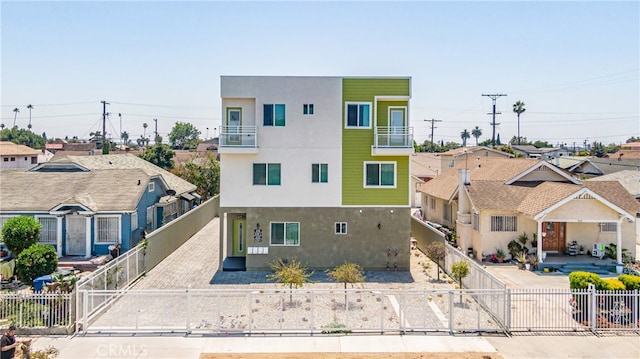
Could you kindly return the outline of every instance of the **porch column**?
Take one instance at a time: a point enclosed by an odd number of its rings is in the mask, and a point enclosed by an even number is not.
[[[617,247],[616,248],[617,252],[616,254],[617,264],[622,264],[622,236],[621,232],[622,228],[621,226],[622,222],[624,219],[624,217],[622,217],[617,221],[616,226]]]
[[[91,216],[86,216],[85,219],[86,226],[85,243],[85,258],[90,258],[91,256]]]
[[[61,216],[56,216],[57,223],[56,224],[56,241],[57,255],[58,257],[62,257],[62,228],[63,222],[62,224],[63,217]]]
[[[544,262],[543,261],[542,248],[542,243],[544,239],[542,235],[542,221],[537,221],[537,239],[538,237],[537,246],[537,255],[540,263]]]

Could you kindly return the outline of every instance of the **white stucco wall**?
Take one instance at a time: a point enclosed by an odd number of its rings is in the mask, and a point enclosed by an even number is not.
[[[33,155],[14,155],[0,156],[0,169],[9,169],[30,168],[35,166],[38,164],[31,164],[31,157],[36,157],[37,159],[38,153]],[[15,160],[11,161],[12,157]]]
[[[258,154],[221,154],[221,207],[337,207],[341,206],[342,152],[342,83],[339,77],[221,77],[222,111],[225,116],[227,107],[234,107],[238,104],[253,106],[253,111],[243,111],[243,124],[254,123],[258,126]],[[281,163],[281,186],[253,185],[253,163]],[[286,104],[286,126],[263,126],[263,104]],[[312,163],[328,163],[328,183],[311,183]],[[303,104],[314,104],[314,115],[303,115]]]

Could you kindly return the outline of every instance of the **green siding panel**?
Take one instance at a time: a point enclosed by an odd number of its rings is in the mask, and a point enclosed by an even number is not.
[[[409,188],[410,184],[409,165],[409,156],[371,156],[371,149],[374,139],[374,129],[344,129],[344,106],[343,104],[342,165],[342,205],[401,206],[409,205]],[[410,78],[344,78],[343,83],[343,102],[374,102],[374,96],[410,96]],[[396,161],[396,188],[364,188],[364,164],[367,161],[381,162]],[[377,119],[372,117],[372,121],[377,121],[378,126],[386,126],[388,122],[388,106],[408,106],[408,101],[379,101],[377,109]]]

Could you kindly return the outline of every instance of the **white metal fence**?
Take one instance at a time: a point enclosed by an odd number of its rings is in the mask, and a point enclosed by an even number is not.
[[[596,291],[595,289],[583,290],[555,289],[514,289],[508,291],[509,304],[510,309],[507,325],[510,331],[636,331],[640,330],[639,303],[640,293],[636,291]]]
[[[99,290],[103,294],[99,296],[92,296],[89,302],[83,301],[84,297],[80,296],[77,297],[75,309],[78,317],[84,317],[88,316],[92,318],[92,314],[97,312],[100,307],[105,306],[111,301],[115,299],[115,294],[121,293],[113,290],[125,290],[129,288],[134,281],[144,274],[146,269],[145,256],[146,247],[140,245],[109,262],[92,273],[77,284],[77,293],[90,290]]]
[[[61,328],[63,333],[67,327],[68,328],[72,326],[75,320],[75,293],[0,293],[0,327],[5,327],[12,325],[23,328],[39,329],[50,328]],[[55,333],[55,330],[49,330],[50,333]]]
[[[178,290],[80,291],[82,303],[91,303],[94,298],[112,297],[118,299],[99,309],[101,315],[93,321],[85,310],[85,317],[78,317],[82,333],[155,332],[179,332],[208,334],[251,333],[310,333],[363,332],[416,332],[439,331],[453,332],[468,331],[504,332],[505,328],[483,309],[478,300],[488,301],[495,292],[466,290],[460,291],[434,290],[406,291],[351,289],[343,290],[228,290],[195,289],[191,290]]]

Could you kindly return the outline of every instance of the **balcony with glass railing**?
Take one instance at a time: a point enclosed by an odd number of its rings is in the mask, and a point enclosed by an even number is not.
[[[413,127],[403,127],[393,126],[391,127],[375,127],[374,134],[374,143],[372,147],[372,156],[385,156],[410,155],[414,153],[413,140]]]
[[[233,154],[254,153],[258,153],[258,147],[257,126],[220,126],[219,149],[219,153]]]

